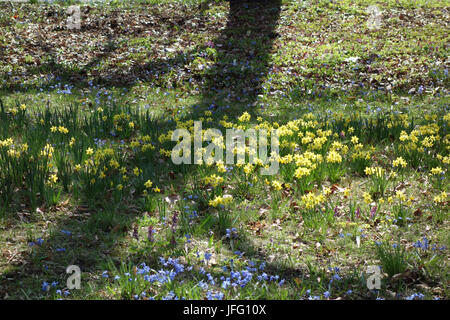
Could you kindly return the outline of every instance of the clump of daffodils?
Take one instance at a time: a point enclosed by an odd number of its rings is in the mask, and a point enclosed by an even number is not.
[[[316,195],[312,193],[308,193],[304,195],[303,195],[301,199],[302,203],[304,204],[307,209],[311,209],[324,202],[325,202],[325,195],[323,194],[318,194]]]
[[[434,197],[433,201],[438,204],[439,203],[445,202],[447,198],[448,195],[447,194],[444,190],[443,192],[440,192],[442,193]]]
[[[364,201],[366,204],[370,204],[373,201],[371,196],[368,192],[364,192],[363,195]]]
[[[55,132],[59,132],[65,134],[67,134],[69,132],[68,129],[62,126],[56,127],[58,126],[52,126],[50,129],[52,133]]]
[[[395,197],[401,201],[406,201],[406,196],[404,192],[400,190],[398,190],[395,195]]]
[[[405,168],[407,166],[407,162],[401,157],[399,157],[393,161],[393,166],[396,167],[400,167]]]
[[[47,144],[43,149],[40,154],[40,155],[44,157],[48,157],[49,159],[52,158],[54,150],[55,149],[51,146],[53,145]]]
[[[250,115],[248,112],[245,112],[237,119],[241,122],[246,122],[250,121],[251,116]]]
[[[441,167],[435,167],[437,168],[432,168],[431,171],[431,175],[441,175],[439,174],[443,173],[443,171]]]
[[[204,178],[203,181],[206,185],[211,185],[212,187],[216,187],[224,182],[224,178],[220,176],[214,174],[210,176]]]
[[[340,163],[342,162],[342,158],[341,155],[337,152],[333,150],[331,150],[328,154],[326,161],[329,163]]]
[[[133,170],[133,172],[135,176],[140,176],[138,175],[142,174],[142,169],[140,169],[137,167],[136,166]]]
[[[217,207],[221,205],[225,205],[231,203],[233,199],[234,198],[230,195],[225,195],[222,197],[223,196],[218,196],[214,198],[215,199],[209,201],[209,205],[213,207]]]
[[[371,176],[371,175],[375,175],[377,177],[383,177],[385,173],[385,169],[384,169],[380,167],[366,167],[364,171],[366,175]]]
[[[221,160],[216,163],[217,169],[220,173],[225,173],[227,170],[226,166],[225,166],[223,161]]]
[[[309,175],[311,171],[310,169],[303,167],[298,167],[295,171],[295,173],[294,174],[296,178],[300,179],[305,176],[309,176]]]
[[[9,138],[8,138],[4,140],[0,140],[0,147],[8,147],[14,144],[14,143],[13,139]]]
[[[274,189],[278,191],[282,189],[282,184],[279,182],[275,180],[273,182],[272,180],[272,185]]]

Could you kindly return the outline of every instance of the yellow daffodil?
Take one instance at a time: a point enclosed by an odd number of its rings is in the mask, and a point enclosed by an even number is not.
[[[399,167],[405,168],[407,166],[407,162],[401,157],[399,157],[393,161],[393,166],[396,167],[401,166]]]
[[[146,188],[151,188],[153,184],[151,180],[147,180],[144,184]]]

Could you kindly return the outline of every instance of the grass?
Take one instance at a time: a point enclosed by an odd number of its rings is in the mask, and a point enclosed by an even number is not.
[[[63,27],[66,3],[0,5],[0,52],[0,102],[0,297],[22,299],[301,299],[448,298],[448,181],[449,133],[447,39],[448,8],[440,1],[286,1],[236,8],[240,14],[229,14],[227,1],[146,1],[82,6],[83,29],[71,33]],[[203,129],[250,128],[277,129],[280,136],[280,171],[275,175],[260,175],[261,164],[173,164],[171,133],[179,127],[193,131],[194,121],[202,121]],[[368,30],[366,7],[375,3],[384,11],[381,30]],[[382,265],[382,289],[373,292],[366,287],[369,265]],[[66,288],[66,267],[77,264],[82,271],[81,290]],[[48,34],[47,50],[33,28]]]
[[[379,243],[381,244],[377,244],[377,253],[382,265],[383,270],[391,277],[395,275],[401,274],[406,271],[407,267],[405,253],[404,249],[397,244],[383,244]]]

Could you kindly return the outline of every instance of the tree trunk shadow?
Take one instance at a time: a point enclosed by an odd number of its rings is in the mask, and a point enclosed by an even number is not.
[[[206,97],[213,95],[221,97],[234,98],[233,100],[244,101],[251,105],[261,92],[264,79],[269,73],[270,54],[272,49],[273,41],[277,38],[276,27],[279,19],[281,2],[280,0],[266,1],[252,1],[248,2],[230,1],[230,7],[227,25],[219,37],[208,45],[218,51],[218,58],[216,63],[205,72],[204,84],[202,88],[202,95]]]

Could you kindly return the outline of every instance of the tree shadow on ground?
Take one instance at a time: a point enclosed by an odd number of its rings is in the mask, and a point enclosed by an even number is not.
[[[206,45],[217,50],[217,60],[212,66],[205,66],[205,71],[201,79],[197,79],[201,85],[200,93],[202,98],[201,104],[206,105],[221,99],[233,99],[249,107],[246,111],[251,111],[256,104],[258,95],[263,91],[262,84],[269,71],[270,55],[274,40],[277,36],[275,31],[279,19],[281,8],[281,0],[252,2],[231,1],[227,25],[218,38]],[[94,217],[84,218],[79,220],[68,217],[59,220],[54,227],[61,230],[72,228],[78,224],[86,224],[93,228],[90,232],[96,228],[100,228],[97,236],[93,235],[89,241],[82,240],[81,245],[77,239],[64,240],[62,235],[56,232],[45,239],[45,246],[43,254],[32,253],[22,258],[22,266],[3,274],[0,280],[0,297],[7,292],[17,291],[29,282],[39,286],[37,273],[46,274],[41,265],[52,262],[54,255],[61,255],[54,252],[63,242],[68,253],[67,257],[58,258],[59,262],[54,264],[54,271],[63,275],[68,264],[78,265],[84,270],[90,270],[94,271],[103,266],[107,255],[114,251],[114,246],[129,233],[130,228],[138,214],[120,215],[117,221],[113,217],[105,222]],[[184,54],[175,57],[169,61],[154,61],[145,65],[133,66],[129,72],[130,75],[148,74],[148,70],[168,71],[171,63],[177,63],[183,60]],[[108,86],[121,84],[114,82],[116,75],[110,74],[107,81],[103,79],[96,79],[96,83]],[[108,57],[108,54],[96,58],[86,66],[87,68]],[[293,275],[299,271],[285,269],[283,273]],[[82,81],[73,83],[80,87],[89,85]],[[245,246],[251,249],[253,245],[246,241]],[[227,111],[223,109],[216,109],[217,114]],[[31,290],[25,297],[33,294]],[[16,293],[20,297],[23,293]],[[212,105],[213,110],[217,106]],[[131,86],[132,82],[126,85]]]
[[[86,75],[91,68],[101,62],[106,60],[116,53],[118,38],[123,35],[123,30],[116,28],[107,35],[109,45],[100,53],[95,56],[85,65],[81,69],[73,70],[66,66],[56,62],[56,48],[48,48],[49,54],[52,59],[43,66],[35,67],[29,67],[28,73],[33,74],[42,68],[57,76],[52,80],[48,81],[45,86],[49,88],[59,84],[70,85],[80,89],[87,88],[93,84],[105,87],[131,87],[139,81],[146,83],[158,82],[160,76],[176,70],[183,70],[187,64],[192,62],[193,57],[201,55],[208,48],[215,50],[215,63],[211,65],[201,65],[202,72],[195,75],[195,81],[199,86],[198,94],[207,97],[223,97],[234,98],[238,101],[244,101],[248,104],[252,104],[261,90],[262,83],[268,72],[273,42],[277,36],[276,30],[281,10],[281,0],[243,1],[231,0],[226,27],[222,30],[217,38],[188,52],[179,52],[169,59],[156,59],[144,64],[137,63],[130,66],[126,71],[112,68],[104,74],[90,77],[87,79]],[[168,29],[174,22],[160,16],[161,22],[167,24]],[[8,91],[19,90],[25,90],[20,85],[7,88]],[[86,30],[95,29],[95,25],[89,25],[82,28],[80,35]],[[108,20],[109,30],[116,22],[110,16]]]

